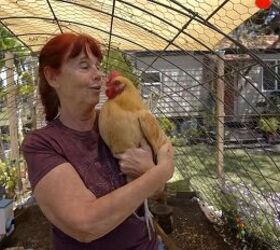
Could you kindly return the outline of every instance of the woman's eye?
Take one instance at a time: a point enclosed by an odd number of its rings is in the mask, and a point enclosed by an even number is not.
[[[89,64],[85,62],[82,62],[80,65],[81,68],[84,69],[88,69],[89,68]]]

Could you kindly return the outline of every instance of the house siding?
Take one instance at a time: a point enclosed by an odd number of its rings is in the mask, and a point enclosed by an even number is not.
[[[154,61],[155,57],[151,56],[144,57],[140,57],[135,60],[135,66],[137,70],[141,72],[146,71],[159,71],[162,75],[162,85],[161,94],[157,97],[156,106],[154,112],[158,115],[163,114],[168,117],[185,117],[198,115],[198,111],[201,109],[203,100],[205,100],[207,91],[200,85],[203,79],[203,67],[201,62],[203,62],[203,56],[196,56],[195,59],[187,55],[176,55],[174,56],[163,56],[164,59],[158,58],[149,69],[148,66]]]
[[[159,58],[153,63],[152,67],[147,67],[153,62],[156,57],[150,56],[138,56],[135,60],[135,68],[141,72],[146,71],[158,71],[162,73],[162,93],[158,98],[154,112],[160,115],[161,113],[169,117],[187,117],[198,116],[202,109],[207,110],[209,107],[209,95],[211,82],[216,81],[217,75],[216,64],[213,57],[205,55],[196,55],[193,57],[189,55],[183,55],[161,56],[165,59]],[[266,96],[270,93],[262,90],[262,83],[263,71],[261,65],[256,65],[251,69],[246,78],[240,77],[237,73],[225,78],[225,87],[225,91],[233,92],[231,98],[227,103],[225,100],[225,121],[244,122],[254,120],[262,112],[262,108],[256,105],[266,99],[262,95]],[[257,54],[263,60],[280,60],[280,53],[274,54],[264,54]],[[225,71],[227,66],[233,62],[225,61]],[[225,98],[229,94],[225,92]]]
[[[252,69],[248,74],[248,81],[243,78],[238,80],[238,85],[241,90],[239,94],[235,99],[235,121],[245,122],[246,121],[254,120],[256,116],[258,116],[262,111],[262,107],[258,107],[258,103],[265,101],[265,96],[269,95],[269,91],[263,91],[262,87],[263,79],[263,70],[261,65],[255,65]],[[280,60],[280,53],[276,54],[259,54],[258,56],[263,60]]]

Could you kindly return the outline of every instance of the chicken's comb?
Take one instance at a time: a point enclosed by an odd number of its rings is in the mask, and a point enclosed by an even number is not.
[[[119,76],[121,76],[121,74],[117,71],[113,71],[109,74],[108,78],[108,82],[112,82],[110,81],[115,80],[113,79]]]

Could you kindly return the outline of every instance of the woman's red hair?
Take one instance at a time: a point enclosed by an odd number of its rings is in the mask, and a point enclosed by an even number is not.
[[[45,77],[44,68],[48,66],[55,71],[59,73],[62,65],[67,59],[73,58],[79,55],[83,51],[87,54],[86,48],[89,48],[94,56],[96,56],[101,62],[102,58],[102,54],[101,50],[100,45],[95,39],[87,35],[83,34],[64,33],[56,36],[49,40],[42,49],[40,53],[39,60],[39,91],[42,103],[44,107],[45,113],[45,117],[46,121],[51,121],[56,117],[58,113],[58,109],[60,105],[58,97],[55,90],[50,86]]]

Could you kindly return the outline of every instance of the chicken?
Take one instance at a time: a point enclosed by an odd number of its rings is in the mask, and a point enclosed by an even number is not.
[[[167,137],[159,125],[156,119],[153,115],[147,108],[143,102],[134,84],[128,79],[116,72],[112,72],[108,79],[106,93],[108,100],[103,105],[100,112],[99,121],[99,126],[100,134],[104,141],[110,149],[113,154],[119,154],[125,152],[127,149],[132,148],[139,147],[141,141],[146,140],[152,149],[156,164],[156,159],[157,153],[163,144],[167,143]],[[151,229],[154,230],[151,211],[149,211],[147,198],[144,202],[144,213],[145,221],[148,231],[149,237],[151,240]]]

